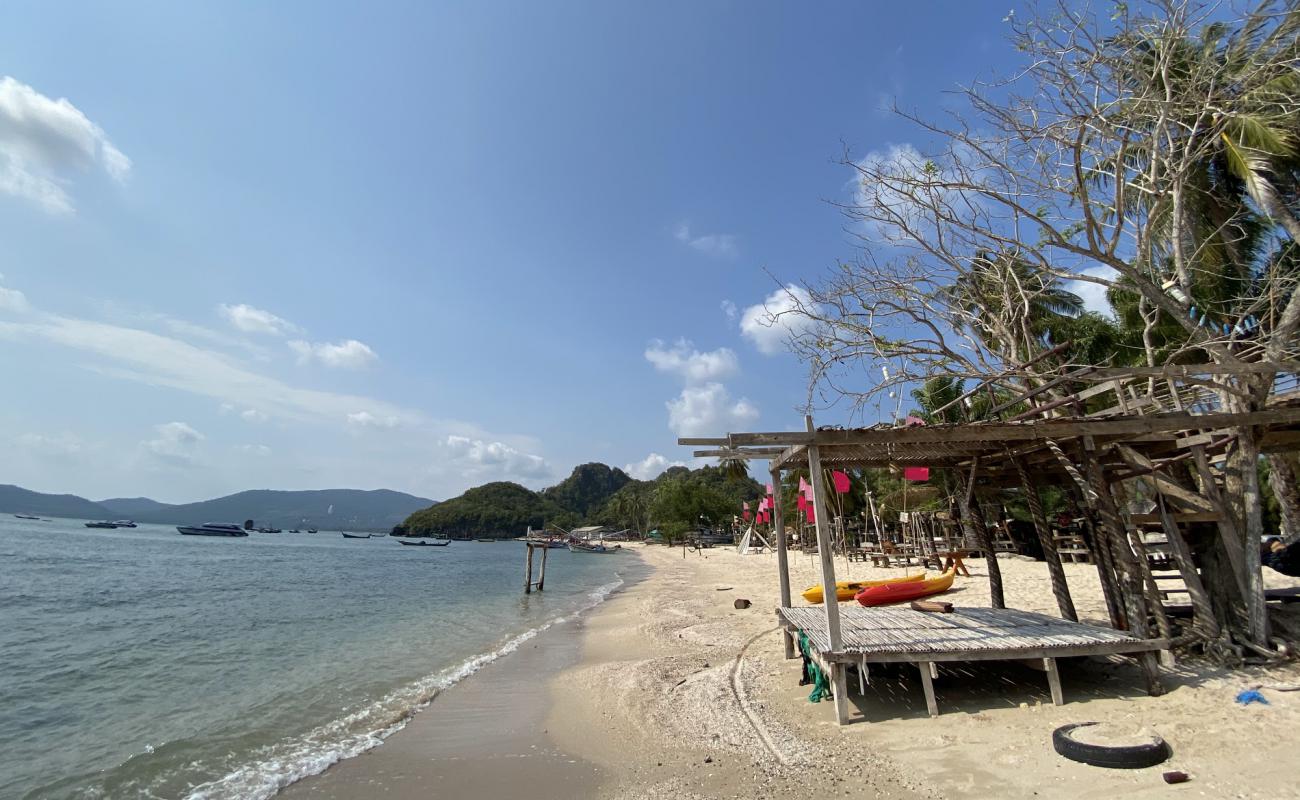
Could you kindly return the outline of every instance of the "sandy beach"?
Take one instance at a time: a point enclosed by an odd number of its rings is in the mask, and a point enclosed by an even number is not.
[[[308,797],[586,797],[634,800],[658,798],[933,797],[1138,796],[1297,797],[1292,734],[1300,723],[1300,694],[1267,688],[1300,684],[1297,666],[1226,671],[1189,661],[1164,672],[1165,695],[1147,697],[1137,667],[1121,660],[1081,659],[1061,664],[1066,705],[1052,706],[1043,673],[1011,662],[942,668],[936,686],[942,716],[929,718],[914,668],[873,668],[865,696],[851,685],[854,724],[836,726],[831,703],[811,704],[799,682],[799,660],[784,660],[773,611],[779,600],[774,557],[770,554],[741,556],[729,547],[684,554],[680,548],[632,546],[624,558],[642,558],[649,571],[587,616],[548,630],[527,647],[450,689],[381,747],[290,788],[286,795]],[[1175,755],[1163,765],[1143,770],[1105,770],[1068,761],[1052,751],[1051,730],[1068,722],[1109,722],[1116,731],[1157,732],[1169,742]],[[1014,558],[1001,561],[1009,607],[1055,613],[1044,564]],[[1066,564],[1074,599],[1084,621],[1104,622],[1104,608],[1093,565]],[[972,561],[972,578],[960,579],[947,598],[960,607],[989,604],[983,561]],[[794,591],[816,582],[817,563],[807,555],[791,554]],[[1238,691],[1260,684],[1271,705],[1234,703]],[[846,570],[851,579],[902,573],[856,563]],[[1188,772],[1189,783],[1168,787],[1160,778],[1165,769]],[[1291,582],[1266,570],[1269,585],[1288,586]],[[733,608],[737,597],[753,601],[747,610]]]

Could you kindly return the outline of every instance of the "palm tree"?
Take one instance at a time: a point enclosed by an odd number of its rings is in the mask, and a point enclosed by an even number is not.
[[[1085,311],[1082,298],[1062,287],[1059,279],[1013,254],[980,252],[971,261],[969,269],[959,277],[950,291],[955,305],[964,312],[971,329],[986,346],[1013,363],[1023,362],[1047,347],[1052,329],[1063,320],[1077,317]]]

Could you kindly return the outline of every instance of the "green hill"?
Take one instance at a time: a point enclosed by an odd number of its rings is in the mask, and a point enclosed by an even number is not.
[[[405,520],[404,527],[412,535],[430,535],[435,534],[457,538],[476,538],[480,537],[511,538],[523,535],[528,527],[541,528],[550,518],[560,513],[560,509],[537,493],[513,482],[494,482],[470,489],[461,495],[412,514]]]
[[[114,514],[108,508],[81,497],[69,494],[43,494],[11,485],[0,485],[0,512],[9,513],[25,513],[39,515],[91,520],[101,520],[111,518]]]
[[[598,510],[620,489],[633,480],[620,469],[610,467],[602,463],[587,463],[576,467],[568,478],[556,485],[542,490],[541,496],[563,509],[585,519]]]

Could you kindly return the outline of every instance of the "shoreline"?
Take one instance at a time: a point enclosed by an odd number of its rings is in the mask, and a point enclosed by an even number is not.
[[[728,547],[691,554],[660,546],[632,546],[645,570],[591,610],[546,631],[446,692],[381,746],[284,790],[291,797],[527,796],[644,800],[738,797],[780,800],[832,795],[895,798],[1072,796],[1106,798],[1118,793],[1153,798],[1171,791],[1159,778],[1164,769],[1179,769],[1193,775],[1188,790],[1221,796],[1300,796],[1278,765],[1290,759],[1288,740],[1277,733],[1300,725],[1300,696],[1270,692],[1271,706],[1234,704],[1235,693],[1253,684],[1300,684],[1298,665],[1225,671],[1190,661],[1164,673],[1165,696],[1147,697],[1137,667],[1122,661],[1080,658],[1062,666],[1066,705],[1053,706],[1042,674],[1012,662],[945,667],[936,683],[942,716],[930,719],[914,669],[872,669],[865,697],[851,680],[852,724],[840,728],[830,703],[809,704],[798,660],[784,660],[773,613],[779,599],[773,555],[741,556]],[[1051,732],[1061,724],[1095,719],[1131,733],[1152,729],[1169,740],[1175,755],[1165,764],[1142,770],[1103,770],[1065,760],[1052,751]],[[1009,606],[1052,613],[1054,604],[1043,563],[1013,559],[1001,562]],[[1065,565],[1081,618],[1105,618],[1094,566]],[[947,596],[960,606],[988,605],[983,562],[972,562],[972,575]],[[816,581],[817,561],[792,552],[791,569],[795,592]],[[857,564],[838,577],[877,578],[902,573]],[[735,598],[750,599],[750,609],[734,609]]]

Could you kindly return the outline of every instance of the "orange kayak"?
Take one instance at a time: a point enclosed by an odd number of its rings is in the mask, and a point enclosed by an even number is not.
[[[906,583],[919,582],[924,579],[924,572],[909,576],[863,581],[840,581],[836,583],[836,595],[838,601],[852,600],[861,591],[870,587],[875,587],[898,583]],[[824,594],[822,585],[815,585],[805,590],[802,595],[809,603],[818,604],[824,602]]]
[[[938,577],[921,581],[866,587],[856,594],[855,599],[863,606],[876,606],[896,604],[942,593],[951,588],[955,574],[955,569],[950,569]]]

